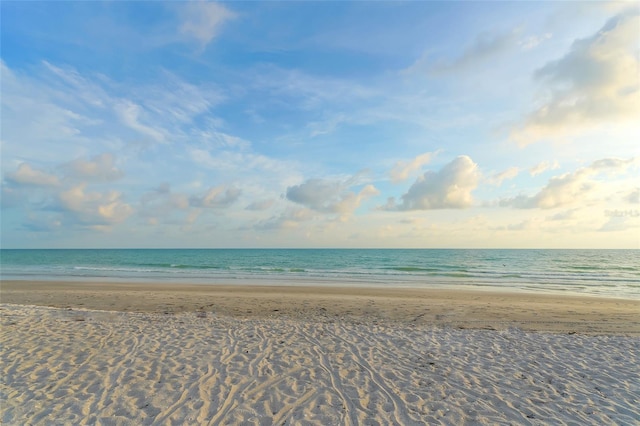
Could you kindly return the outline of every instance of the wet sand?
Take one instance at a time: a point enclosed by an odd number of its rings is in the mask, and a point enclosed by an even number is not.
[[[161,313],[206,312],[243,318],[267,318],[271,317],[304,319],[320,317],[369,321],[373,319],[410,324],[454,326],[468,328],[500,328],[517,327],[523,330],[637,335],[640,331],[640,300],[634,300],[562,295],[461,290],[391,289],[347,287],[329,287],[167,284],[152,283],[104,283],[3,281],[0,288],[0,302],[5,303],[112,311]]]

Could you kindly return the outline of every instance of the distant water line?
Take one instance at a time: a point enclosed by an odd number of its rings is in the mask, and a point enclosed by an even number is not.
[[[0,254],[0,278],[24,280],[60,280],[157,282],[231,284],[332,285],[389,287],[442,288],[460,287],[571,294],[594,295],[640,299],[640,252],[636,250],[557,250],[433,249],[83,249],[23,250],[1,249]]]

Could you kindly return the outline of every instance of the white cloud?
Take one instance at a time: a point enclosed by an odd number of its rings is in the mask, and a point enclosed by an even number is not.
[[[434,152],[428,152],[417,156],[413,159],[409,161],[399,160],[390,172],[391,181],[395,183],[403,181],[410,177],[415,172],[421,169],[422,167],[430,162],[437,155],[438,151]]]
[[[335,179],[310,179],[299,185],[289,187],[286,192],[286,199],[305,206],[318,212],[338,214],[342,220],[347,219],[360,205],[363,200],[379,194],[379,192],[373,185],[367,184],[357,193],[347,190],[358,183],[358,175],[345,180]]]
[[[343,181],[323,179],[310,179],[299,185],[293,186],[288,188],[286,194],[287,199],[306,206],[315,210],[322,211],[330,211],[344,190],[344,185]]]
[[[592,177],[598,174],[605,172],[612,174],[621,173],[638,161],[634,158],[626,160],[615,158],[608,158],[595,161],[589,166],[581,168],[572,173],[565,173],[561,175],[552,177],[544,188],[533,196],[520,195],[512,198],[501,200],[499,205],[506,206],[512,206],[518,208],[534,208],[549,209],[567,206],[586,200],[597,187],[597,183]]]
[[[560,176],[552,177],[548,183],[539,193],[532,197],[522,200],[519,207],[536,207],[544,209],[554,208],[572,204],[578,199],[583,198],[596,186],[586,178],[591,174],[587,169],[581,169],[574,173],[566,173]]]
[[[522,144],[531,143],[542,139],[580,132],[586,127],[626,120],[636,120],[640,111],[640,82],[638,78],[640,63],[637,53],[637,38],[640,25],[639,8],[632,7],[610,19],[597,33],[588,38],[575,40],[566,56],[548,63],[536,71],[534,76],[542,85],[542,90],[546,95],[543,103],[527,116],[523,125],[512,132],[512,138]]]
[[[554,170],[559,168],[560,166],[556,159],[552,163],[548,161],[544,161],[537,164],[529,169],[529,172],[531,176],[535,176],[544,172],[548,170]]]
[[[95,226],[108,226],[123,222],[128,217],[133,213],[133,208],[122,200],[122,193],[118,191],[96,192],[85,192],[85,185],[79,185],[58,193],[58,202],[60,207],[65,213],[69,214],[78,222],[84,225]]]
[[[28,163],[21,163],[15,172],[6,175],[7,180],[13,183],[21,185],[44,186],[58,186],[60,182],[57,176],[39,170],[33,169]]]
[[[234,203],[241,195],[241,189],[220,185],[209,189],[205,194],[199,197],[195,196],[190,197],[189,204],[194,207],[213,208],[222,208],[227,207]]]
[[[470,207],[473,203],[472,191],[477,187],[480,176],[477,165],[467,156],[460,156],[444,166],[439,172],[428,171],[416,181],[402,197],[402,204],[396,205],[392,198],[382,209],[391,210],[415,210],[446,209],[451,208],[456,209]]]
[[[91,160],[77,159],[62,166],[63,169],[72,177],[76,179],[86,180],[107,181],[116,180],[124,176],[124,172],[115,165],[115,158],[113,154],[109,153],[102,153],[92,158]]]
[[[506,170],[495,174],[489,177],[488,180],[489,183],[496,186],[500,186],[504,180],[514,179],[519,173],[520,169],[517,167],[511,167]]]
[[[372,185],[370,184],[363,187],[358,193],[350,192],[344,194],[340,201],[333,206],[333,210],[340,215],[340,220],[344,221],[347,220],[365,199],[379,195],[380,191]]]
[[[182,15],[182,22],[179,29],[180,33],[199,42],[203,47],[210,43],[219,33],[222,26],[225,22],[236,18],[237,14],[220,4],[215,2],[194,1],[186,3],[181,11]]]

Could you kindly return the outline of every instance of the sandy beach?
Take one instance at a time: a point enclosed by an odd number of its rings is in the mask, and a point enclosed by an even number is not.
[[[1,424],[316,424],[320,425],[357,424],[637,424],[640,414],[640,301],[536,294],[451,290],[394,290],[355,288],[213,286],[153,284],[31,282],[1,282]]]

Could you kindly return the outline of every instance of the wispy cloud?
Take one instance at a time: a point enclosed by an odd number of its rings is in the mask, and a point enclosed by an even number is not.
[[[501,172],[496,173],[488,177],[487,181],[491,184],[497,186],[501,186],[504,180],[509,180],[515,178],[519,174],[520,170],[518,167],[511,167]]]
[[[514,30],[509,32],[501,33],[485,32],[477,35],[473,41],[464,51],[460,56],[450,61],[437,62],[430,67],[430,71],[437,74],[469,70],[474,66],[487,60],[495,55],[499,54],[516,45],[518,38],[518,31]]]
[[[265,231],[289,230],[299,228],[302,223],[312,221],[317,214],[309,208],[290,208],[277,215],[260,221],[253,226],[253,229]]]
[[[421,169],[425,165],[432,161],[432,160],[438,153],[438,151],[434,152],[429,152],[421,154],[409,161],[401,160],[396,163],[390,173],[391,181],[395,183],[402,182],[408,178],[415,172]]]
[[[535,35],[529,36],[521,40],[520,40],[519,44],[523,50],[527,50],[535,48],[545,41],[552,38],[552,33],[548,32],[541,35]]]
[[[196,40],[203,48],[207,45],[220,33],[221,29],[225,22],[235,19],[238,15],[220,3],[215,2],[201,1],[189,1],[180,8],[181,22],[179,28],[180,33],[189,38]]]
[[[205,208],[224,208],[229,206],[238,200],[242,192],[240,189],[232,187],[227,187],[223,185],[210,188],[203,195],[190,197],[189,202],[191,206]]]
[[[140,134],[149,137],[156,142],[164,142],[166,138],[164,133],[156,128],[142,122],[143,118],[140,116],[143,114],[143,110],[140,106],[129,100],[125,100],[116,105],[115,109],[123,124],[134,130]]]
[[[553,162],[545,161],[539,163],[529,168],[529,172],[531,176],[535,176],[540,174],[548,170],[554,170],[559,168],[560,167],[559,163],[555,160]]]
[[[517,28],[508,32],[486,31],[479,33],[475,37],[464,49],[460,54],[450,59],[439,59],[434,56],[433,48],[430,48],[410,66],[401,72],[406,75],[410,74],[427,72],[436,76],[467,71],[474,69],[474,67],[484,64],[492,58],[500,54],[504,53],[518,44],[518,37],[520,32]]]

